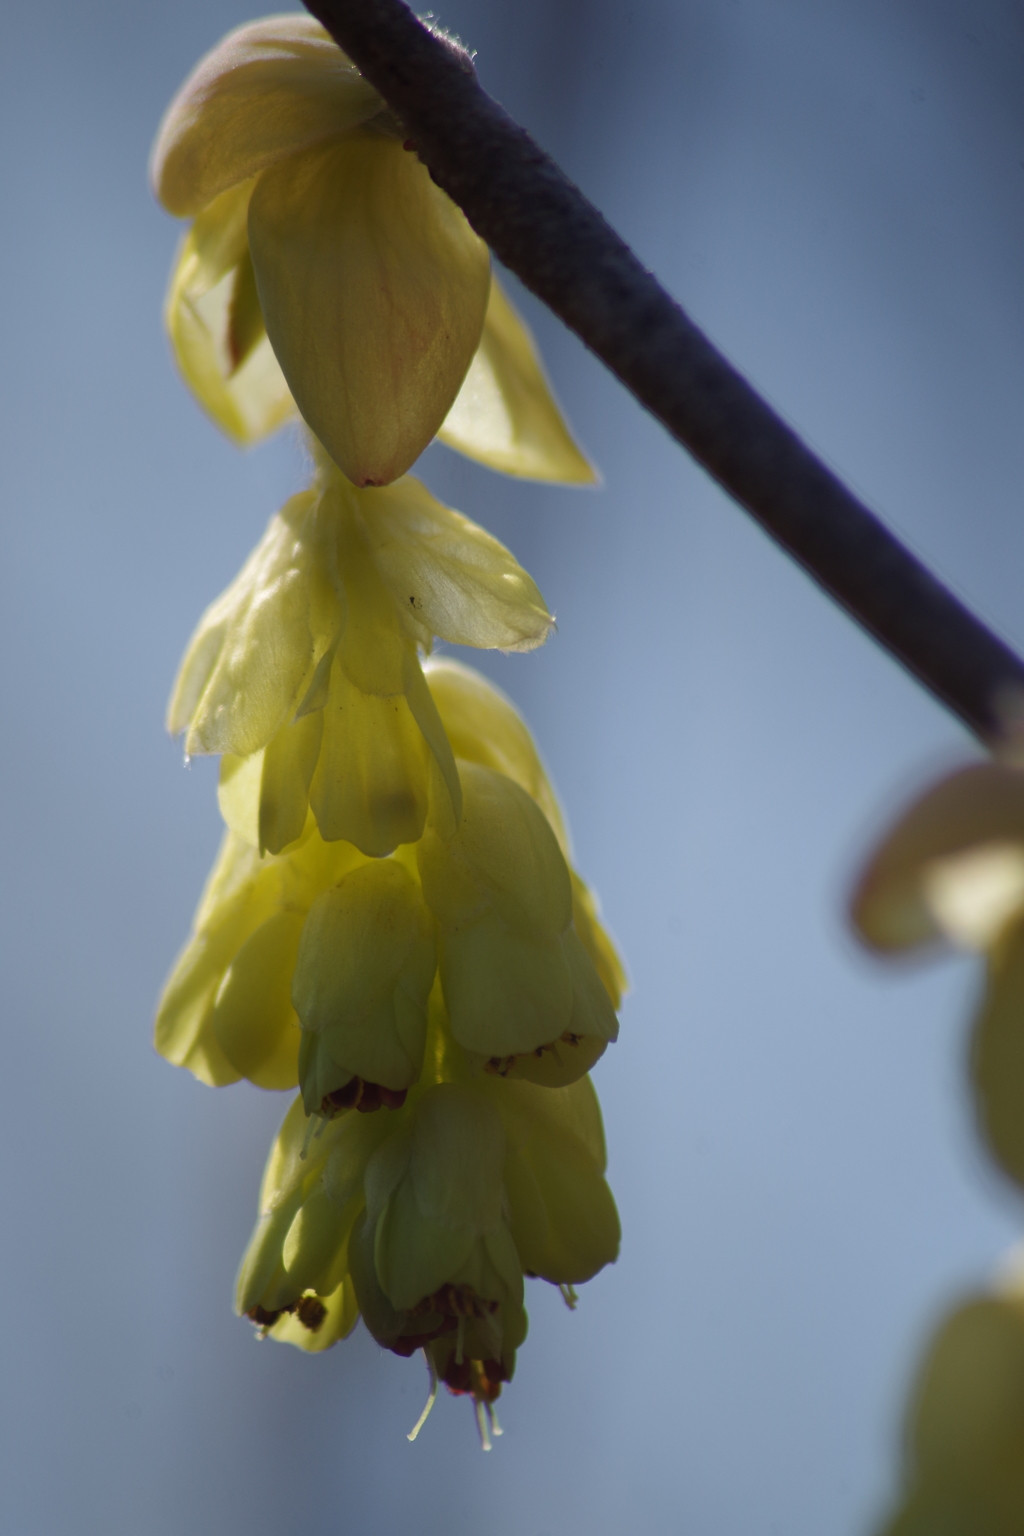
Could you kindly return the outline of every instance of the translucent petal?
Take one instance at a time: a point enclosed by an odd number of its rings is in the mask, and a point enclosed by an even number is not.
[[[529,330],[493,277],[481,342],[459,394],[437,434],[443,443],[499,472],[543,481],[591,485],[598,482],[597,474],[577,446],[554,399],[537,350]]]
[[[320,656],[331,647],[344,620],[344,610],[331,577],[331,562],[324,517],[319,517],[317,493],[306,492],[292,498],[271,521],[265,535],[234,582],[205,613],[189,645],[169,704],[168,727],[174,733],[187,728],[186,749],[189,753],[228,752],[244,757],[264,747],[293,711]]]
[[[599,901],[574,871],[570,870],[573,889],[573,925],[598,973],[613,1006],[617,1010],[628,987],[628,979],[622,962],[613,941],[601,922]]]
[[[469,1261],[473,1248],[483,1234],[498,1230],[502,1219],[502,1170],[504,1135],[499,1118],[487,1100],[469,1088],[446,1083],[427,1090],[416,1106],[406,1171],[389,1196],[375,1227],[374,1254],[376,1272],[385,1294],[396,1309],[405,1311],[452,1279]]]
[[[460,763],[463,791],[463,819],[456,837],[446,844],[430,828],[417,852],[424,894],[443,928],[455,928],[493,908],[510,927],[542,941],[562,935],[572,918],[572,891],[568,869],[551,827],[533,800],[514,781],[490,769],[471,763]]]
[[[347,1276],[331,1295],[319,1298],[326,1312],[323,1318],[314,1331],[303,1324],[295,1314],[285,1313],[268,1332],[278,1342],[291,1344],[307,1352],[321,1352],[348,1336],[354,1328],[359,1316],[359,1308],[352,1279]]]
[[[310,830],[308,791],[319,755],[323,728],[323,719],[319,712],[282,727],[264,750],[243,758],[227,754],[222,758],[218,788],[218,804],[227,825],[262,852],[280,853]]]
[[[291,1002],[291,981],[304,920],[302,912],[280,911],[268,918],[237,950],[220,984],[211,1019],[213,1031],[226,1057],[243,1077],[268,1090],[296,1087],[299,1038],[298,1020]]]
[[[519,1082],[500,1083],[483,1079],[505,1126],[507,1148],[505,1170],[510,1226],[524,1269],[556,1283],[582,1283],[618,1256],[620,1229],[614,1202],[604,1178],[604,1142],[597,1099],[590,1081],[584,1078],[569,1088],[550,1089]]]
[[[555,624],[536,586],[506,548],[470,520],[440,504],[419,481],[410,476],[385,489],[359,492],[360,509],[379,569],[400,612],[411,612],[420,626],[451,643],[513,651],[531,650],[544,642]]]
[[[266,437],[296,414],[296,408],[265,332],[253,344],[238,368],[231,366],[229,347],[230,303],[236,275],[231,271],[212,291],[196,300],[188,292],[188,241],[182,251],[183,263],[173,278],[166,309],[166,322],[175,360],[188,387],[221,430],[239,445],[251,445]]]
[[[945,779],[925,793],[896,821],[860,877],[852,902],[852,918],[862,937],[877,949],[894,950],[912,947],[943,937],[988,945],[1005,922],[1024,906],[1024,873],[1014,850],[1024,849],[1024,773],[1007,765],[990,762],[971,766]]]
[[[274,911],[277,893],[273,876],[261,879],[256,852],[228,833],[196,915],[194,933],[175,966],[160,999],[155,1026],[155,1048],[173,1064],[186,1067],[203,1081],[216,1086],[235,1081],[243,1074],[228,1060],[212,1029],[212,1018],[223,975],[239,947]]]
[[[266,335],[248,249],[247,216],[253,181],[248,181],[222,194],[200,214],[180,246],[167,296],[165,319],[177,364],[187,384],[218,425],[235,441],[244,445],[261,440],[297,411]]]
[[[559,938],[540,942],[510,930],[495,913],[491,913],[471,924],[442,932],[439,947],[439,970],[453,1035],[464,1048],[488,1058],[499,1058],[533,1050],[557,1040],[570,1026],[573,999],[572,978]]]
[[[385,699],[362,692],[350,682],[338,658],[332,669],[330,701],[323,711],[323,737],[319,760],[310,788],[310,802],[323,838],[348,840],[369,856],[385,856],[401,843],[418,841],[425,823],[428,793],[427,746],[403,695]]]
[[[364,865],[315,900],[304,925],[291,993],[304,1030],[316,1035],[320,1046],[350,1075],[397,1090],[413,1086],[422,1069],[427,1023],[426,1005],[436,971],[436,953],[431,921],[414,880],[398,863],[388,860]],[[310,1113],[319,1108],[325,1094],[343,1084],[319,1082],[311,1093],[303,1081],[304,1100]]]
[[[424,674],[455,756],[494,770],[513,780],[537,802],[555,833],[564,854],[569,857],[569,841],[561,810],[528,727],[506,696],[479,672],[452,659],[432,657],[424,665]]]
[[[387,484],[402,475],[437,432],[465,376],[482,332],[489,287],[489,255],[458,209],[432,181],[425,167],[394,138],[362,132],[297,155],[261,175],[249,207],[249,238],[263,314],[274,349],[302,414],[347,478],[358,486]]]
[[[221,192],[299,150],[357,126],[381,110],[381,99],[318,24],[305,14],[268,17],[233,30],[199,63],[168,107],[153,148],[150,171],[155,193],[169,211],[182,217],[196,214]]]

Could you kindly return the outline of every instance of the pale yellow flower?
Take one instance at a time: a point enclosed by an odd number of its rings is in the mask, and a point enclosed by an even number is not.
[[[417,646],[429,646],[434,636],[459,644],[525,651],[542,643],[554,624],[534,583],[503,546],[469,520],[443,506],[411,476],[385,489],[357,491],[321,452],[314,487],[293,498],[272,520],[262,541],[234,582],[204,614],[186,652],[169,706],[168,728],[185,734],[186,753],[224,753],[221,804],[226,819],[264,849],[277,852],[302,835],[310,807],[325,838],[351,840],[367,854],[381,855],[420,836],[426,816],[432,761],[446,786],[453,814],[458,815],[460,794],[453,756],[421,669]]]
[[[236,1308],[274,1338],[319,1350],[351,1329],[357,1309],[377,1341],[401,1356],[425,1349],[434,1379],[474,1398],[486,1444],[488,1412],[514,1369],[516,1351],[524,1339],[523,1271],[559,1285],[574,1306],[574,1288],[617,1257],[620,1226],[604,1176],[605,1154],[600,1109],[588,1078],[560,1090],[469,1073],[435,988],[430,1005],[430,1035],[420,1080],[398,1107],[367,1115],[351,1107],[325,1119],[308,1120],[300,1099],[291,1106],[269,1160],[260,1197],[260,1216],[239,1274]]]
[[[254,442],[299,410],[345,473],[357,485],[386,484],[403,474],[434,435],[503,472],[574,483],[593,483],[593,471],[576,447],[552,398],[528,332],[490,280],[488,251],[418,159],[383,103],[312,17],[297,14],[266,18],[233,31],[199,64],[169,108],[152,154],[153,188],[170,212],[195,220],[178,255],[167,301],[168,330],[184,377],[213,418],[238,442]]]
[[[311,819],[303,835],[277,857],[263,856],[241,831],[229,831],[194,920],[194,931],[165,988],[157,1016],[156,1043],[163,1055],[212,1084],[230,1083],[243,1075],[267,1088],[302,1086],[308,1110],[329,1115],[351,1103],[365,1109],[397,1102],[421,1072],[426,999],[435,975],[438,948],[444,957],[442,974],[456,1007],[466,1068],[558,1085],[581,1077],[613,1037],[625,978],[614,945],[602,926],[594,898],[571,868],[541,811],[546,807],[566,844],[557,803],[524,722],[498,690],[470,669],[448,661],[429,663],[426,678],[443,722],[459,752],[459,771],[470,780],[474,827],[479,822],[475,776],[483,774],[518,808],[503,849],[500,828],[453,843],[433,832],[442,928],[422,894],[417,845],[401,847],[392,859],[372,860],[346,841],[324,842]],[[447,869],[462,860],[470,886],[494,879],[461,939],[448,931],[453,919]],[[479,992],[478,976],[492,948],[500,965],[522,963],[492,1020],[490,987],[500,987],[501,972]],[[502,763],[509,775],[474,764],[474,757]],[[465,984],[458,972],[464,955],[468,969]],[[528,841],[516,842],[524,817]]]

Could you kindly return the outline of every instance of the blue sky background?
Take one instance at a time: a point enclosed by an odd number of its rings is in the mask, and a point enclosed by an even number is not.
[[[176,663],[200,610],[234,574],[272,512],[301,482],[301,455],[287,436],[246,455],[219,438],[176,378],[160,326],[161,297],[179,231],[148,195],[145,157],[163,106],[198,56],[249,13],[235,0],[38,1],[5,14],[0,62],[0,493],[4,847],[0,929],[4,1071],[0,1080],[0,1519],[18,1536],[277,1536],[282,1530],[459,1536],[669,1536],[866,1536],[895,1483],[900,1409],[911,1365],[940,1309],[986,1276],[1021,1224],[1020,1203],[983,1164],[963,1086],[966,1007],[978,980],[970,961],[892,971],[865,959],[843,928],[846,882],[874,829],[925,776],[973,750],[965,734],[765,540],[560,325],[524,297],[566,411],[605,475],[596,494],[512,484],[434,447],[420,465],[430,488],[510,543],[558,613],[559,633],[540,654],[483,662],[528,714],[566,804],[581,870],[598,888],[634,979],[621,1035],[597,1071],[624,1231],[622,1260],[589,1286],[572,1317],[551,1288],[531,1286],[531,1334],[501,1408],[506,1437],[482,1457],[466,1404],[444,1400],[416,1445],[405,1443],[425,1393],[422,1366],[382,1354],[362,1331],[322,1359],[254,1340],[230,1304],[265,1154],[286,1101],[244,1086],[214,1093],[157,1059],[149,1043],[153,1003],[189,922],[219,834],[211,763],[185,768],[161,721]],[[1007,638],[1024,646],[1024,7],[1004,0],[450,0],[438,15],[476,49],[482,81],[558,158],[718,343],[862,495]]]

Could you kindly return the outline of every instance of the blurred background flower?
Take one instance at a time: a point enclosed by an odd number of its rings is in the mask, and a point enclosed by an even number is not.
[[[235,0],[40,2],[6,17],[0,83],[4,367],[0,376],[5,853],[0,983],[8,1063],[0,1087],[0,1213],[14,1257],[4,1266],[0,1509],[9,1530],[263,1536],[340,1521],[431,1536],[609,1536],[642,1519],[645,1531],[838,1536],[868,1529],[890,1499],[909,1372],[944,1305],[984,1281],[1022,1215],[974,1143],[963,1071],[971,960],[893,974],[863,959],[842,929],[846,882],[901,786],[907,793],[965,753],[964,734],[767,543],[564,330],[510,280],[577,435],[605,477],[601,491],[546,489],[504,480],[438,447],[415,470],[439,498],[483,523],[534,574],[560,625],[537,655],[483,660],[532,726],[570,816],[577,861],[600,895],[634,981],[619,1042],[596,1070],[624,1236],[621,1260],[589,1284],[571,1318],[555,1288],[529,1283],[530,1334],[494,1456],[479,1457],[461,1405],[442,1402],[415,1445],[404,1441],[422,1406],[424,1378],[364,1334],[319,1359],[256,1344],[232,1312],[233,1275],[256,1213],[260,1168],[287,1100],[243,1085],[217,1095],[152,1053],[151,1015],[220,837],[213,762],[184,767],[162,719],[177,661],[198,615],[232,577],[275,509],[304,482],[300,451],[288,435],[244,456],[222,439],[175,377],[159,315],[180,228],[150,200],[145,163],[163,107],[202,51],[253,13]],[[1023,644],[1024,18],[1011,0],[776,0],[760,5],[682,0],[453,0],[438,16],[477,51],[482,81],[554,154],[727,352],[868,500],[1010,639]]]

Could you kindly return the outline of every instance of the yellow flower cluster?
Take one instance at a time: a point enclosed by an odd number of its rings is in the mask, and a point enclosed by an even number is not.
[[[349,1334],[359,1316],[379,1343],[403,1356],[423,1349],[433,1381],[474,1399],[483,1444],[496,1427],[494,1404],[525,1335],[524,1276],[573,1289],[617,1257],[620,1225],[607,1183],[601,1113],[587,1072],[616,1037],[624,975],[593,898],[572,867],[562,815],[528,729],[507,699],[475,671],[430,654],[435,640],[518,652],[543,644],[554,623],[535,584],[506,548],[405,473],[434,435],[503,472],[578,484],[595,479],[555,406],[530,337],[490,275],[489,253],[429,175],[383,102],[310,17],[275,16],[233,32],[197,68],[168,110],[153,153],[153,185],[168,210],[193,219],[176,261],[166,311],[180,371],[215,421],[239,442],[252,442],[301,412],[313,460],[312,483],[279,511],[237,578],[202,616],[178,673],[167,721],[189,752],[221,754],[219,800],[227,830],[186,947],[167,982],[155,1023],[158,1050],[211,1086],[247,1079],[265,1089],[298,1090],[266,1166],[258,1222],[238,1276],[237,1308],[267,1334],[317,1352]]]

